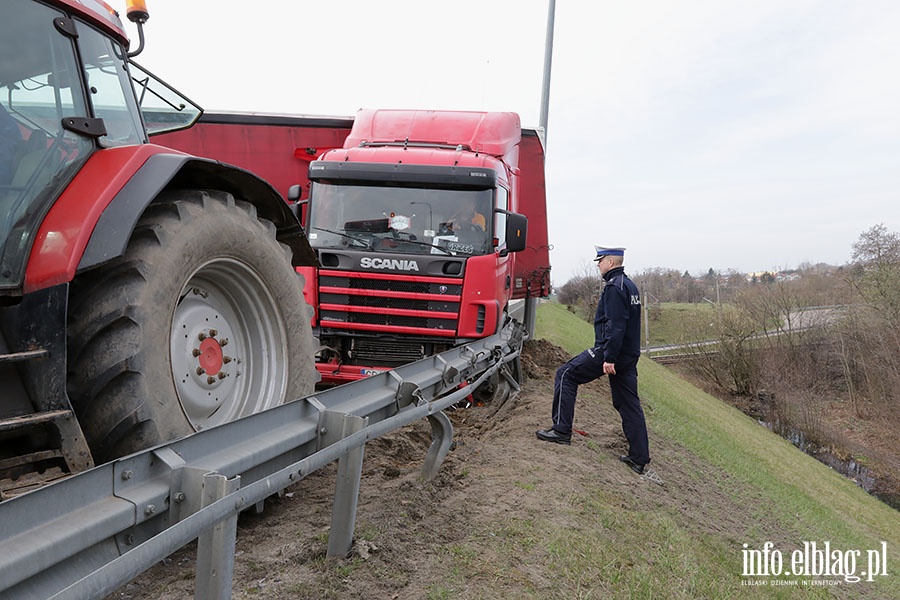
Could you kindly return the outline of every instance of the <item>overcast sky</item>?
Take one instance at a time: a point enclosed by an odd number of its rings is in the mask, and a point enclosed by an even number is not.
[[[591,267],[594,243],[627,247],[626,266],[632,274],[657,266],[700,274],[712,269],[748,271],[795,268],[805,263],[845,264],[859,235],[879,222],[896,233],[900,225],[900,1],[733,0],[557,1],[548,128],[548,212],[553,282],[558,285]],[[137,60],[208,110],[351,116],[360,108],[406,108],[516,111],[526,127],[538,126],[548,0],[457,0],[453,2],[345,0],[323,2],[278,0],[196,2],[149,0],[146,49]]]

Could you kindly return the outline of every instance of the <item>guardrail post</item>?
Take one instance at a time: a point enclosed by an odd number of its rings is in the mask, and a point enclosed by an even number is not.
[[[195,589],[194,600],[229,600],[232,596],[232,586],[234,566],[234,557],[237,529],[238,511],[199,536],[198,541]],[[240,476],[229,480],[224,476],[217,473],[208,473],[203,476],[202,506],[205,507],[240,488]]]
[[[342,558],[348,556],[351,550],[354,531],[365,444],[361,444],[339,457],[333,511],[326,555],[327,558]],[[328,412],[327,417],[342,419],[342,438],[361,430],[367,426],[368,419],[352,415]]]
[[[427,416],[432,428],[432,441],[427,453],[421,476],[426,481],[432,480],[437,474],[443,461],[450,449],[452,442],[453,429],[452,424],[444,412],[441,411]]]

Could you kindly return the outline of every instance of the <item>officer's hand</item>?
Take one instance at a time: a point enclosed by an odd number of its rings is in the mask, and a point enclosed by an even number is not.
[[[614,363],[603,362],[603,370],[604,374],[611,375],[615,375],[616,373],[615,367]]]

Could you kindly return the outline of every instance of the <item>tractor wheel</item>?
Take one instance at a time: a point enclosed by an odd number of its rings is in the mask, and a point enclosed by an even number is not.
[[[123,256],[74,280],[70,294],[68,391],[96,461],[102,462],[235,419],[311,394],[318,376],[313,363],[315,349],[301,276],[291,267],[289,250],[276,241],[274,225],[256,218],[255,207],[222,192],[189,190],[165,193],[147,209],[135,229]]]

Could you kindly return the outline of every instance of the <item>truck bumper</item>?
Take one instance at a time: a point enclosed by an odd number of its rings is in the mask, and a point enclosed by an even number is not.
[[[345,365],[333,363],[317,363],[316,367],[321,376],[321,380],[318,385],[327,386],[331,386],[338,385],[361,379],[390,370],[390,367],[380,366],[352,365]]]

